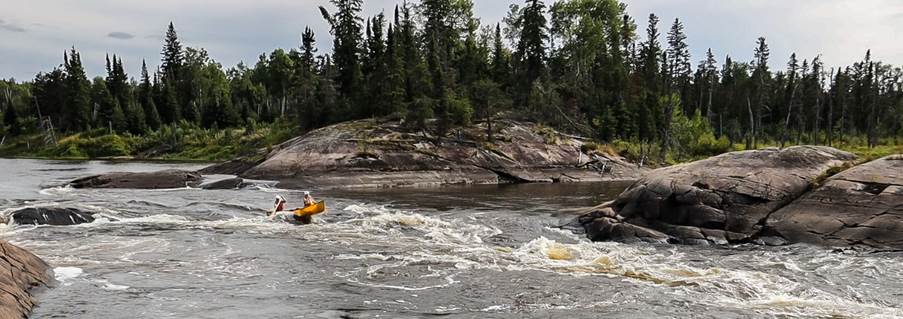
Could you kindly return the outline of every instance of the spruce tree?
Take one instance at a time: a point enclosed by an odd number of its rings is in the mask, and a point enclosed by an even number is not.
[[[652,141],[657,136],[656,131],[658,125],[660,110],[659,100],[662,95],[661,89],[660,58],[662,51],[659,41],[660,34],[658,28],[659,19],[655,14],[650,14],[647,29],[646,41],[642,45],[640,57],[640,71],[643,82],[642,103],[637,119],[640,139],[644,141]]]
[[[524,8],[520,20],[521,32],[515,53],[517,64],[515,73],[518,79],[518,86],[516,90],[517,102],[530,109],[535,107],[528,98],[536,80],[540,79],[545,71],[546,55],[546,44],[548,40],[544,3],[540,0],[526,0],[527,4]]]
[[[749,122],[746,145],[748,149],[758,148],[758,138],[762,128],[762,111],[765,107],[769,82],[770,80],[770,73],[768,67],[768,63],[770,52],[765,37],[760,37],[757,41],[753,64],[754,70],[753,74],[755,98],[751,105],[747,105],[749,113]]]
[[[669,46],[662,60],[666,66],[661,68],[667,72],[665,75],[667,100],[664,104],[664,108],[662,116],[663,121],[660,130],[662,139],[661,142],[661,157],[664,158],[669,151],[672,144],[671,132],[672,116],[675,106],[681,103],[685,99],[681,99],[688,83],[691,70],[688,46],[686,43],[686,36],[683,31],[683,25],[679,19],[675,19],[667,38]],[[684,110],[682,114],[694,114]]]
[[[510,55],[506,48],[504,47],[500,24],[497,24],[495,30],[493,41],[492,64],[491,63],[493,81],[500,85],[503,89],[508,87],[508,84],[511,78]]]
[[[65,103],[61,123],[61,129],[72,132],[81,131],[90,128],[91,101],[90,96],[90,84],[86,76],[79,53],[73,46],[68,55],[64,54],[65,85],[66,91]]]
[[[192,114],[190,104],[183,109],[182,104],[186,102],[189,97],[185,94],[181,94],[187,89],[182,84],[182,75],[185,61],[184,52],[182,46],[172,22],[170,22],[165,37],[161,63],[159,73],[161,78],[160,83],[162,87],[162,99],[158,101],[159,112],[163,123],[175,123],[181,120],[184,116],[183,111],[187,114]]]
[[[123,131],[128,128],[128,124],[125,118],[125,115],[119,103],[111,93],[108,88],[106,82],[103,78],[98,77],[94,79],[91,90],[91,99],[97,115],[95,126],[99,128],[108,128],[114,131]]]
[[[145,60],[142,60],[141,79],[138,90],[138,103],[142,109],[145,116],[145,123],[148,128],[154,130],[159,129],[161,125],[161,119],[154,101],[152,84],[151,84]]]
[[[398,38],[396,30],[393,26],[389,26],[387,33],[385,61],[386,71],[385,96],[384,94],[385,102],[387,107],[386,114],[394,114],[404,110],[403,105],[406,97],[405,82],[405,73],[403,57],[403,53],[400,47],[401,43]]]
[[[362,20],[359,15],[362,7],[362,0],[331,0],[332,4],[336,6],[337,10],[335,14],[327,17],[332,25],[332,32],[334,36],[333,53],[334,64],[337,70],[336,81],[342,96],[348,97],[350,101],[356,101],[362,85],[363,77],[359,54],[362,47]],[[322,11],[327,12],[322,7]]]
[[[180,73],[184,63],[184,58],[182,46],[172,22],[170,22],[165,36],[164,45],[162,52],[161,71],[165,81],[174,81],[179,79]]]

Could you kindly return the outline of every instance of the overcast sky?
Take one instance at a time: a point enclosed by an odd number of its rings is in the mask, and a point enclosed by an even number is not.
[[[277,48],[298,47],[300,33],[307,24],[314,28],[321,46],[328,48],[332,40],[316,6],[327,4],[327,0],[162,0],[146,1],[124,0],[0,0],[0,70],[0,78],[31,79],[37,72],[50,70],[61,63],[64,49],[74,45],[81,52],[89,77],[103,72],[104,56],[107,52],[121,56],[130,74],[137,75],[142,57],[153,67],[157,64],[165,26],[173,20],[184,45],[206,48],[212,57],[229,68],[240,61],[254,63],[259,55]],[[870,47],[875,57],[889,63],[903,66],[903,0],[628,0],[628,10],[644,30],[648,13],[654,12],[662,18],[663,34],[675,17],[684,21],[694,61],[700,60],[703,52],[711,46],[720,62],[727,53],[738,60],[750,60],[757,36],[766,36],[771,47],[773,67],[782,68],[792,51],[808,60],[820,53],[829,66],[846,65],[860,59]],[[485,24],[495,24],[504,16],[511,0],[474,0],[477,14]],[[374,14],[384,9],[388,15],[398,0],[365,0],[365,14]]]

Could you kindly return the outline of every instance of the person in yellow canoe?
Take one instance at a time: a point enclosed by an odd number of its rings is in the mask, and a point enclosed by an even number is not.
[[[305,191],[304,194],[303,201],[304,207],[286,211],[284,205],[288,202],[280,195],[278,194],[274,205],[274,209],[267,214],[270,220],[274,220],[278,217],[282,217],[285,219],[290,216],[294,219],[295,222],[302,224],[312,224],[312,216],[323,211],[319,209],[313,209],[315,213],[307,213],[308,208],[314,208],[312,206],[323,205],[320,203],[316,202],[309,192]]]

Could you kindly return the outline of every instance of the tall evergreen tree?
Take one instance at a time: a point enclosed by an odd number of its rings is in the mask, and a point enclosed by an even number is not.
[[[66,91],[65,103],[61,123],[61,129],[71,132],[85,130],[90,127],[91,102],[90,95],[90,84],[86,76],[79,52],[73,46],[68,55],[64,54],[65,85]]]
[[[339,87],[339,92],[344,96],[349,97],[351,101],[357,101],[357,97],[362,86],[363,78],[359,54],[362,47],[362,21],[360,15],[363,0],[331,0],[331,3],[338,9],[334,15],[329,15],[325,8],[321,7],[324,16],[331,24],[334,37],[333,54],[334,63],[337,70],[337,77],[336,81]]]
[[[119,103],[111,93],[108,88],[106,82],[103,78],[98,77],[94,79],[91,89],[91,99],[95,110],[94,113],[97,114],[96,121],[96,127],[101,128],[108,128],[115,132],[120,132],[126,130],[128,126],[124,113]]]
[[[754,102],[747,102],[747,106],[749,113],[749,130],[747,136],[747,148],[757,148],[758,144],[757,140],[762,129],[762,119],[770,83],[771,75],[768,67],[768,63],[770,52],[768,45],[764,37],[760,37],[757,41],[754,58],[754,70],[753,74],[755,98]]]
[[[517,62],[516,70],[516,74],[519,80],[516,96],[519,97],[515,100],[528,108],[534,107],[527,97],[529,96],[535,81],[539,79],[545,71],[546,55],[546,44],[548,40],[547,23],[545,12],[545,5],[542,0],[526,0],[528,4],[524,7],[520,22],[521,32],[520,36],[515,54]]]
[[[638,119],[639,136],[642,141],[652,141],[657,137],[656,130],[658,125],[660,110],[659,100],[662,95],[660,67],[659,68],[662,51],[659,41],[660,33],[658,29],[659,18],[655,14],[650,14],[647,29],[646,41],[642,45],[640,57],[641,60],[639,70],[642,75],[644,89],[642,93],[642,98],[643,104],[640,108]]]
[[[493,41],[492,62],[491,66],[492,70],[492,80],[500,85],[504,89],[508,87],[508,84],[511,78],[510,53],[504,46],[502,41],[501,28],[500,24],[497,24],[495,30]]]
[[[141,80],[138,90],[138,102],[144,112],[146,125],[151,129],[158,129],[162,124],[162,122],[155,103],[153,93],[153,89],[148,72],[146,62],[142,59]]]
[[[188,101],[183,101],[183,94],[184,87],[180,81],[184,64],[184,53],[182,46],[172,22],[170,22],[165,36],[164,45],[161,55],[162,57],[159,73],[161,78],[159,83],[161,88],[161,98],[156,101],[161,118],[164,123],[174,123],[180,121],[183,117],[183,109],[191,109],[188,107],[183,108],[182,104]]]
[[[184,58],[182,46],[172,22],[171,21],[165,34],[164,45],[162,52],[161,71],[164,77],[164,81],[174,81],[179,78],[181,69],[184,62]]]

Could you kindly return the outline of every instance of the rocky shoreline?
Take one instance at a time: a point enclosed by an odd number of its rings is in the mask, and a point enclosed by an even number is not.
[[[485,123],[452,131],[449,137],[438,139],[426,131],[410,130],[395,121],[361,120],[339,124],[313,131],[276,147],[260,160],[241,159],[209,167],[200,172],[207,174],[231,174],[245,178],[277,180],[290,187],[341,188],[368,187],[408,187],[465,184],[536,183],[619,181],[635,180],[648,170],[617,156],[584,149],[588,140],[564,134],[536,124],[510,121],[500,121],[494,124],[494,137],[491,142],[487,140]]]
[[[113,173],[77,179],[69,184],[76,188],[132,188],[143,189],[197,187],[205,189],[240,189],[254,184],[249,179],[278,181],[283,188],[376,188],[434,186],[468,184],[600,182],[607,181],[637,181],[614,200],[592,209],[562,227],[587,234],[591,240],[640,241],[683,244],[730,244],[753,243],[769,245],[804,243],[828,246],[865,246],[879,248],[903,248],[903,156],[893,156],[862,164],[854,154],[823,146],[800,146],[727,153],[703,160],[650,171],[616,156],[596,151],[587,140],[554,131],[536,124],[505,121],[498,123],[492,142],[485,140],[485,127],[478,125],[450,133],[451,138],[437,139],[425,131],[411,131],[394,121],[363,120],[339,124],[313,131],[284,143],[256,160],[246,158],[212,166],[198,172],[172,170],[152,173]],[[203,174],[228,174],[239,176],[203,184]],[[44,220],[31,218],[37,224]]]
[[[903,156],[892,156],[858,165],[854,155],[828,147],[812,146],[800,146],[784,149],[770,149],[729,153],[696,162],[664,168],[650,172],[611,202],[603,204],[562,227],[584,233],[593,241],[642,241],[685,244],[728,244],[751,243],[770,245],[805,243],[827,246],[864,246],[878,248],[903,249]]]
[[[38,257],[23,249],[4,241],[0,240],[0,273],[4,274],[0,276],[0,319],[17,319],[28,318],[29,314],[36,304],[36,300],[32,294],[32,290],[49,285],[52,279],[51,271],[49,265]]]

